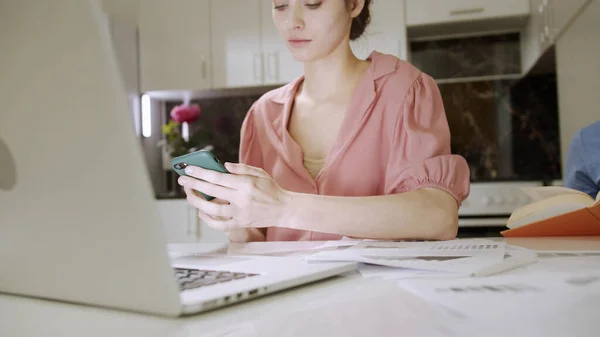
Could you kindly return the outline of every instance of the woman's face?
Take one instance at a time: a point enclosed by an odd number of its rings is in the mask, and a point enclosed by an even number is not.
[[[364,1],[360,0],[273,0],[273,17],[274,23],[281,36],[285,41],[294,59],[300,62],[311,62],[328,56],[343,42],[348,40],[353,17],[357,16],[362,9]]]

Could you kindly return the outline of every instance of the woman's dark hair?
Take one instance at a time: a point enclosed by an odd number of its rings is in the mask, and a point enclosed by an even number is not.
[[[357,17],[353,18],[350,31],[350,40],[355,40],[361,37],[365,31],[371,20],[370,7],[372,0],[364,0],[364,6],[361,12]],[[351,0],[345,0],[348,1],[353,1]]]

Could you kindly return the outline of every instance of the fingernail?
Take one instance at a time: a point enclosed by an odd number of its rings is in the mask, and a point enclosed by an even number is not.
[[[192,168],[188,166],[185,170],[186,174],[191,174],[193,173],[193,169]]]
[[[179,180],[178,181],[179,185],[183,186],[185,183],[185,178],[181,177],[177,179]]]

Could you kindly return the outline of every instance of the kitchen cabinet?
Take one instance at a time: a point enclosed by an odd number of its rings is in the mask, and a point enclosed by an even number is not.
[[[186,199],[163,199],[156,201],[161,220],[168,243],[182,243],[205,242],[228,242],[227,236],[224,233],[211,228],[197,217],[197,210],[187,203]]]
[[[197,221],[193,217],[193,213],[191,207],[183,200],[157,200],[157,205],[162,224],[163,224],[166,237],[168,243],[197,242],[199,233]]]
[[[530,7],[529,0],[504,0],[500,1],[494,0],[406,0],[406,22],[407,26],[417,26],[448,23],[460,21],[467,21],[509,17],[528,16],[530,12]]]
[[[275,26],[272,18],[273,0],[259,0],[261,9],[261,56],[264,67],[263,72],[264,84],[270,85],[283,84],[290,82],[303,74],[303,64],[295,60],[289,51],[285,42],[279,33]]]
[[[546,5],[548,8],[548,17],[549,15],[548,24],[553,34],[552,40],[554,42],[560,33],[564,31],[567,26],[575,17],[584,6],[592,0],[546,0]]]
[[[280,36],[272,20],[272,0],[174,0],[169,2],[161,0],[139,1],[139,49],[140,91],[194,91],[199,90],[281,85],[294,80],[304,72],[302,63],[295,61],[289,52],[285,42]],[[360,58],[365,58],[374,50],[395,55],[407,60],[407,43],[404,10],[404,0],[391,1],[375,1],[372,5],[372,20],[365,35],[357,41],[352,41],[352,48]]]
[[[357,57],[364,59],[374,50],[384,53],[394,55],[406,61],[407,57],[407,41],[405,19],[405,0],[396,0],[394,1],[374,1],[371,6],[371,22],[363,36],[357,40],[352,42],[352,48]]]
[[[104,12],[110,16],[118,21],[123,22],[136,26],[138,22],[139,18],[139,12],[140,0],[101,0],[100,4]]]
[[[569,23],[590,0],[531,0],[531,6],[532,12],[530,18],[521,35],[522,65],[522,72],[527,73],[536,63],[549,47],[551,47],[559,36],[565,29]]]
[[[144,92],[158,90],[195,90],[211,88],[210,70],[211,66],[210,31],[210,0],[144,0],[139,3],[139,42],[140,90]],[[233,24],[236,20],[230,20],[225,15],[223,20],[229,24]]]
[[[272,0],[216,0],[211,2],[211,16],[213,71],[213,88],[219,88],[240,87],[283,84],[291,81],[302,74],[302,64],[294,60],[274,25],[272,18]]]
[[[531,0],[531,6],[532,10],[530,18],[527,24],[521,33],[521,65],[522,73],[528,73],[538,60],[544,53],[551,44],[548,35],[549,30],[547,17],[547,11],[545,3],[548,0]]]
[[[259,85],[263,83],[261,50],[260,39],[261,14],[258,0],[217,0],[211,1],[210,20],[210,26],[212,38],[211,47],[213,62],[213,88],[240,87]]]

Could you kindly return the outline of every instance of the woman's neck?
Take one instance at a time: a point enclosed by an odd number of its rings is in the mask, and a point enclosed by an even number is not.
[[[355,57],[350,48],[342,45],[327,57],[316,61],[304,64],[304,79],[301,90],[302,95],[314,102],[320,102],[325,101],[340,94],[348,91],[352,91],[368,66],[368,63]]]

